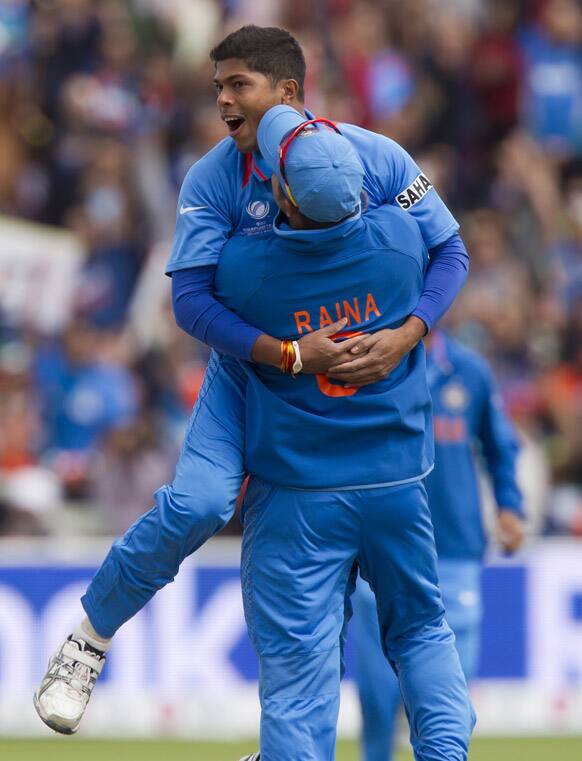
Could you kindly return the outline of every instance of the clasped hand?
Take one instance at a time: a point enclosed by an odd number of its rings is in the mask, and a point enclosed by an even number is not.
[[[347,324],[345,318],[331,325],[302,337],[299,344],[303,363],[303,371],[309,373],[322,373],[334,380],[342,382],[347,386],[359,387],[371,384],[386,377],[422,337],[426,329],[424,323],[416,317],[411,317],[400,328],[381,330],[371,335],[361,334],[338,341]]]

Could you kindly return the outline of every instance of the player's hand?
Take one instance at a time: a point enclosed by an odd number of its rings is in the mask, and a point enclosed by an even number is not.
[[[427,330],[422,320],[411,316],[403,326],[395,330],[385,329],[363,338],[350,349],[351,357],[349,361],[331,366],[327,375],[334,380],[343,381],[346,385],[359,387],[376,382],[386,377],[398,364],[404,356],[413,349]]]
[[[505,552],[512,553],[516,551],[523,543],[525,536],[525,527],[523,519],[512,510],[501,508],[497,515],[497,529],[498,541]]]
[[[337,365],[348,361],[351,356],[350,350],[362,341],[363,335],[347,339],[340,342],[334,342],[333,337],[342,332],[347,324],[347,318],[342,319],[316,331],[307,334],[299,339],[299,345],[303,367],[302,372],[312,374],[326,373],[332,365]]]

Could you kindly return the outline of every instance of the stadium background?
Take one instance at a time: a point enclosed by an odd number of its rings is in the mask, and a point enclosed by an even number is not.
[[[227,32],[246,22],[286,26],[301,40],[308,62],[307,105],[318,114],[359,124],[393,137],[412,153],[459,219],[471,257],[471,276],[447,321],[450,331],[488,356],[495,369],[504,400],[521,434],[520,480],[526,494],[530,540],[517,559],[500,558],[493,547],[485,579],[484,651],[474,697],[480,720],[473,758],[582,758],[582,649],[582,41],[582,7],[577,0],[441,0],[355,2],[351,0],[147,0],[91,2],[87,0],[5,0],[0,5],[0,531],[0,667],[0,735],[45,737],[29,698],[50,651],[79,615],[78,596],[110,541],[150,505],[152,491],[170,478],[185,423],[201,382],[208,351],[174,327],[163,269],[173,229],[177,191],[187,168],[225,134],[215,110],[208,49]],[[199,740],[250,738],[257,731],[256,666],[244,633],[237,576],[238,530],[234,521],[173,584],[119,634],[103,684],[94,696],[82,735],[148,737],[150,744],[122,746],[128,758],[158,757],[171,746],[173,758],[231,759],[254,746],[196,745]],[[19,758],[79,751],[78,742],[45,744],[0,741],[0,749]],[[353,738],[359,725],[352,681],[345,681],[340,733]],[[157,736],[189,738],[184,746],[153,744]],[[547,735],[532,742],[486,739],[513,735]],[[118,748],[85,744],[85,758]],[[337,758],[355,759],[355,745],[344,744]]]

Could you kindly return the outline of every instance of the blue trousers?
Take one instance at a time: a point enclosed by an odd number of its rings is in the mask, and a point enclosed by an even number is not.
[[[366,582],[359,578],[353,600],[354,616],[353,627],[356,637],[357,679],[362,715],[361,754],[363,761],[390,761],[395,755],[396,720],[400,701],[400,693],[398,681],[392,670],[386,666],[382,649],[374,594]],[[481,613],[480,587],[481,562],[470,561],[439,559],[438,570],[447,620],[455,634],[456,646],[465,676],[469,680],[475,675],[478,663]]]
[[[315,492],[286,489],[252,478],[245,499],[241,573],[245,615],[250,636],[260,659],[261,761],[333,761],[334,756],[345,621],[351,610],[345,608],[358,570],[374,590],[383,651],[397,674],[411,730],[411,739],[416,761],[465,761],[474,717],[452,633],[444,618],[444,610],[437,582],[436,557],[432,527],[424,486],[419,482],[402,486],[351,491]]]
[[[173,483],[160,488],[154,495],[155,505],[129,528],[125,535],[115,542],[93,579],[81,601],[91,623],[101,636],[110,637],[128,620],[144,606],[157,590],[173,580],[182,561],[225,525],[231,517],[244,476],[244,433],[246,377],[239,364],[212,352],[202,388],[192,414],[178,461]]]

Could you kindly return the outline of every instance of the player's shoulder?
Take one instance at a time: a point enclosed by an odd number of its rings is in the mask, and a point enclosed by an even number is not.
[[[491,368],[488,362],[483,356],[473,349],[461,343],[461,342],[447,334],[444,333],[447,353],[451,362],[457,371],[469,374],[473,377],[488,382],[492,374]]]
[[[231,138],[227,137],[220,141],[211,149],[196,161],[187,172],[184,182],[190,184],[195,184],[199,182],[210,183],[214,181],[221,182],[229,181],[236,177],[238,168],[241,162],[241,154]]]
[[[367,212],[364,217],[369,236],[379,245],[406,252],[425,252],[426,248],[420,228],[415,218],[398,207],[390,204],[385,204]]]
[[[397,142],[386,136],[349,123],[337,123],[341,133],[351,142],[354,147],[360,154],[361,158],[365,159],[369,157],[373,157],[379,153],[396,156],[401,154],[405,151]]]

